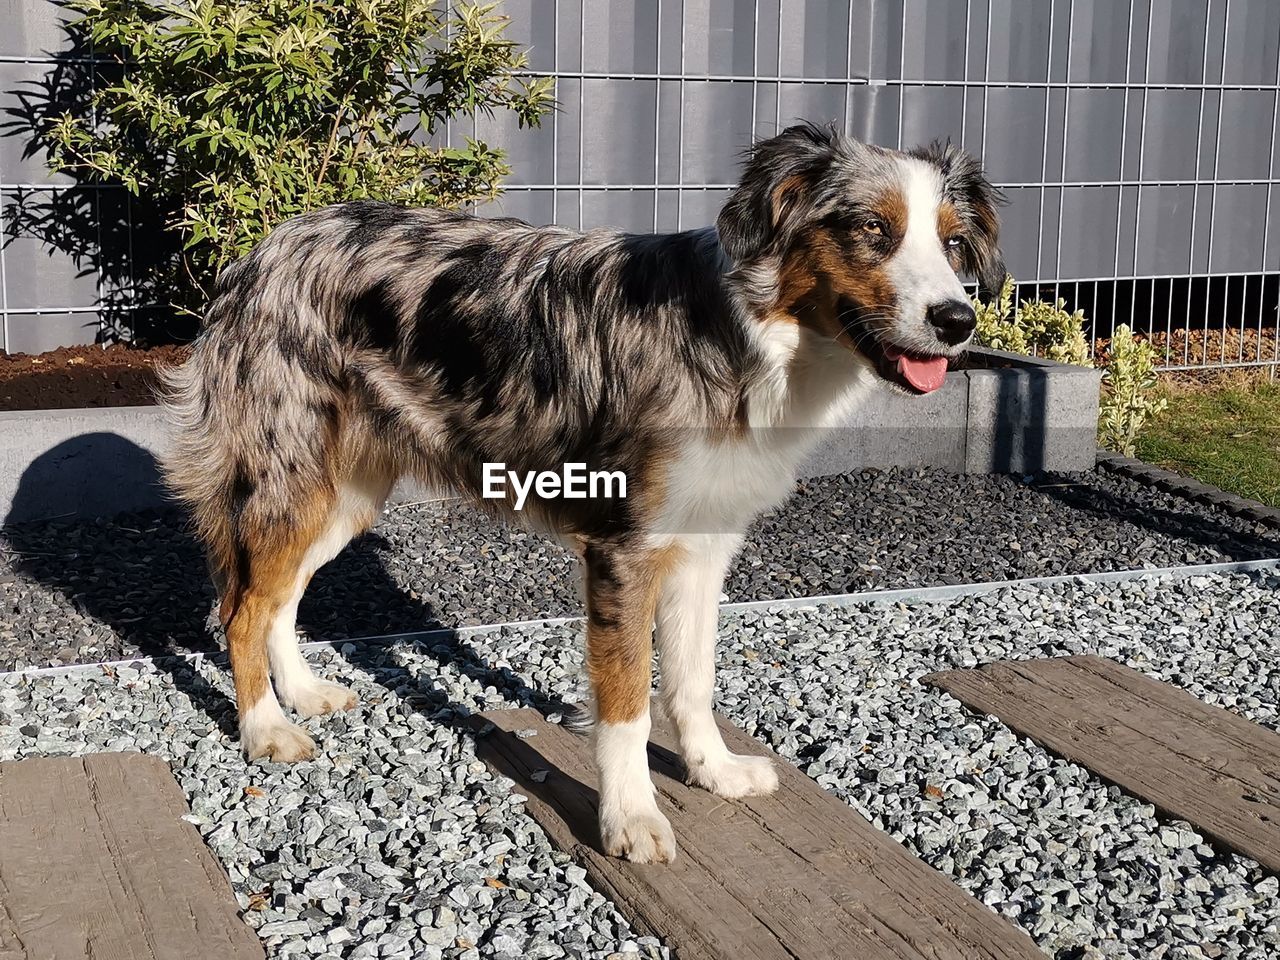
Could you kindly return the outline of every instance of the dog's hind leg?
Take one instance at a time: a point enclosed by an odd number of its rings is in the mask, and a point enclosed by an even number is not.
[[[669,558],[655,551],[591,543],[584,550],[587,592],[587,664],[595,707],[595,752],[600,781],[600,830],[604,852],[640,863],[672,861],[676,852],[674,834],[666,817],[659,810],[648,767],[647,746],[649,732],[653,617],[657,587]]]
[[[344,686],[316,678],[300,651],[296,630],[296,620],[298,605],[315,571],[335,557],[352,538],[369,529],[380,513],[394,479],[392,475],[373,472],[362,472],[342,480],[324,525],[303,552],[288,597],[273,616],[267,642],[271,674],[279,700],[304,718],[351,708],[357,702],[354,694]]]
[[[701,534],[690,537],[680,563],[666,577],[659,593],[656,630],[661,678],[661,697],[665,711],[674,726],[689,781],[722,797],[733,798],[772,792],[779,784],[776,772],[767,758],[732,754],[725,745],[712,713],[718,604],[724,576],[742,538],[733,535]]]
[[[238,568],[237,591],[226,627],[240,722],[241,745],[249,759],[264,757],[281,762],[293,762],[309,758],[314,754],[314,742],[304,730],[288,721],[282,712],[269,676],[269,640],[281,615],[287,615],[293,603],[308,547],[323,524],[331,495],[325,494],[289,523],[240,522],[237,534]]]

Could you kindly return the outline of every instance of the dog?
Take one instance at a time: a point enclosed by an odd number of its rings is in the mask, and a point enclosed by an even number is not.
[[[290,762],[311,758],[315,744],[280,708],[308,717],[354,706],[350,690],[314,677],[296,644],[295,611],[312,574],[375,521],[396,479],[406,475],[499,509],[575,545],[583,561],[586,602],[586,666],[591,686],[602,849],[637,862],[668,862],[677,853],[673,833],[657,802],[647,766],[653,646],[661,659],[660,701],[673,724],[689,781],[728,799],[773,791],[778,777],[767,759],[729,753],[712,717],[714,648],[721,583],[753,517],[788,497],[799,465],[828,425],[839,423],[878,382],[916,395],[936,389],[975,331],[975,315],[959,274],[995,289],[1005,276],[998,246],[998,194],[973,158],[949,144],[902,152],[864,144],[805,121],[753,146],[714,227],[659,236],[583,231],[365,201],[343,203],[290,219],[223,273],[189,360],[168,375],[162,398],[176,427],[166,480],[189,509],[208,556],[231,656],[242,746],[248,757]],[[486,463],[541,472],[569,462],[626,474],[627,497],[569,498],[530,493],[523,512],[480,495]]]

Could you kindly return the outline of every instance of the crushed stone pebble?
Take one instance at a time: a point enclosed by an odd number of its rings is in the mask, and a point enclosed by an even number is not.
[[[1157,816],[1154,809],[917,681],[926,673],[1000,659],[1091,653],[1110,657],[1278,731],[1280,722],[1280,573],[1023,586],[945,601],[772,608],[727,614],[722,618],[718,704],[722,711],[993,910],[1022,926],[1051,958],[1274,960],[1280,953],[1280,900],[1277,879],[1246,858],[1214,850],[1190,824]],[[522,798],[478,761],[463,719],[477,710],[523,705],[558,713],[583,695],[579,627],[571,624],[502,628],[417,646],[350,642],[310,654],[323,677],[353,684],[361,704],[349,713],[305,722],[320,747],[317,761],[291,766],[244,762],[235,744],[230,680],[221,659],[142,661],[129,670],[0,676],[0,713],[25,720],[24,729],[0,725],[0,759],[138,749],[168,759],[189,801],[193,821],[229,873],[240,906],[274,957],[668,957],[668,946],[638,935],[524,812]]]

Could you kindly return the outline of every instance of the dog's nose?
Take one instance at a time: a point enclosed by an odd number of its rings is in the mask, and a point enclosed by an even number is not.
[[[959,300],[949,300],[935,304],[928,308],[926,319],[936,329],[938,337],[947,344],[956,345],[968,339],[976,328],[976,314],[970,304]]]

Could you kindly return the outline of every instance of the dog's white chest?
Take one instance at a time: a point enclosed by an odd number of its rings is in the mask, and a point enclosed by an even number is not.
[[[699,438],[687,441],[667,471],[663,512],[664,532],[741,533],[759,513],[780,505],[792,491],[798,469],[825,434],[826,420],[805,426],[785,425],[749,428],[743,437],[715,441]]]
[[[660,531],[667,533],[741,533],[759,513],[777,506],[791,493],[799,467],[831,427],[844,421],[871,389],[873,380],[850,359],[846,350],[806,343],[804,361],[795,368],[792,363],[801,344],[796,328],[775,325],[760,343],[774,362],[772,376],[762,377],[747,394],[748,425],[740,436],[717,436],[711,431],[691,431],[667,471]]]
[[[664,507],[665,532],[720,533],[740,533],[757,514],[782,502],[791,490],[799,460],[807,451],[751,442],[706,443],[695,441],[687,444],[668,474]]]

